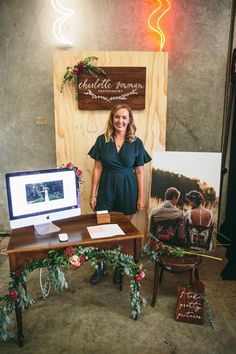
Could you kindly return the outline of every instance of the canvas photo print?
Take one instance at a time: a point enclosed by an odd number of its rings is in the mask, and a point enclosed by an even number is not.
[[[155,151],[153,155],[151,192],[149,204],[149,212],[150,222],[149,227],[150,233],[157,237],[157,239],[164,242],[181,246],[185,246],[195,249],[212,250],[215,244],[218,215],[221,168],[221,153],[189,152],[177,152]]]

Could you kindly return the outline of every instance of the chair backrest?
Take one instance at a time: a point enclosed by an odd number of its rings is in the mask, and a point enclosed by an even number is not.
[[[151,218],[150,231],[158,240],[163,242],[176,244],[178,237],[178,229],[179,219],[167,220],[160,220],[159,221],[158,216],[154,215]]]
[[[186,226],[187,238],[187,242],[190,247],[194,249],[202,249],[210,251],[212,248],[212,243],[213,225],[209,226],[205,226],[194,224],[187,223]]]

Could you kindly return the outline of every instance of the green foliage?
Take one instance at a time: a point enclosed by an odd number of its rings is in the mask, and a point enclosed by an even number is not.
[[[71,266],[79,268],[83,263],[88,261],[95,265],[99,260],[103,260],[108,269],[119,268],[122,274],[126,274],[130,279],[130,290],[131,312],[132,318],[136,319],[140,311],[141,305],[145,303],[145,299],[142,298],[139,291],[140,285],[140,281],[144,275],[142,270],[142,265],[136,264],[132,256],[123,254],[120,248],[109,250],[102,250],[91,247],[79,247],[69,247],[64,250],[52,250],[48,252],[48,257],[39,261],[30,261],[26,263],[22,269],[18,269],[11,274],[11,279],[9,283],[9,293],[0,298],[0,302],[4,304],[0,309],[0,340],[5,341],[14,335],[9,329],[9,325],[16,306],[22,309],[26,309],[35,302],[29,295],[26,290],[27,274],[35,269],[47,267],[48,273],[48,281],[54,288],[57,293],[68,287],[62,268],[67,268]],[[140,273],[143,273],[141,278]],[[43,297],[45,297],[43,292]]]
[[[60,293],[64,288],[68,288],[68,284],[65,279],[64,273],[63,273],[58,265],[53,265],[55,266],[49,266],[48,269],[48,279],[54,288],[55,292]]]
[[[80,72],[85,72],[95,77],[97,77],[99,73],[105,75],[105,71],[100,68],[96,66],[95,65],[95,64],[98,59],[98,58],[94,56],[90,56],[76,63],[73,67],[68,66],[63,76],[63,79],[60,92],[62,92],[67,81],[68,82],[72,82],[75,87],[77,92],[77,88],[78,76]],[[78,92],[77,95],[78,97]]]
[[[4,341],[6,341],[8,337],[13,337],[14,335],[15,334],[9,331],[9,326],[11,322],[11,320],[9,316],[8,315],[8,311],[5,305],[3,308],[0,308],[0,339]]]

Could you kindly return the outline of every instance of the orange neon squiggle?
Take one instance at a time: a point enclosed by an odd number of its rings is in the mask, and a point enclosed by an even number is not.
[[[169,10],[171,7],[170,0],[156,0],[159,2],[159,6],[151,13],[148,19],[148,25],[150,29],[160,36],[160,50],[161,52],[166,42],[166,38],[164,33],[160,26],[160,21],[165,15]],[[151,20],[162,7],[164,3],[165,1],[168,5],[166,9],[161,13],[157,20],[156,24],[156,28],[152,26],[151,21]]]

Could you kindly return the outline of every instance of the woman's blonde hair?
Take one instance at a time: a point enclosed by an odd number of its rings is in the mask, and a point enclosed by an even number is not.
[[[136,140],[135,131],[136,133],[136,127],[134,123],[134,120],[132,112],[130,107],[126,104],[117,104],[111,109],[108,120],[107,125],[105,132],[105,141],[108,142],[113,140],[113,138],[115,130],[113,123],[113,118],[115,114],[118,110],[123,108],[127,109],[129,113],[129,117],[130,121],[127,127],[125,140],[131,143],[132,142],[135,140]]]

